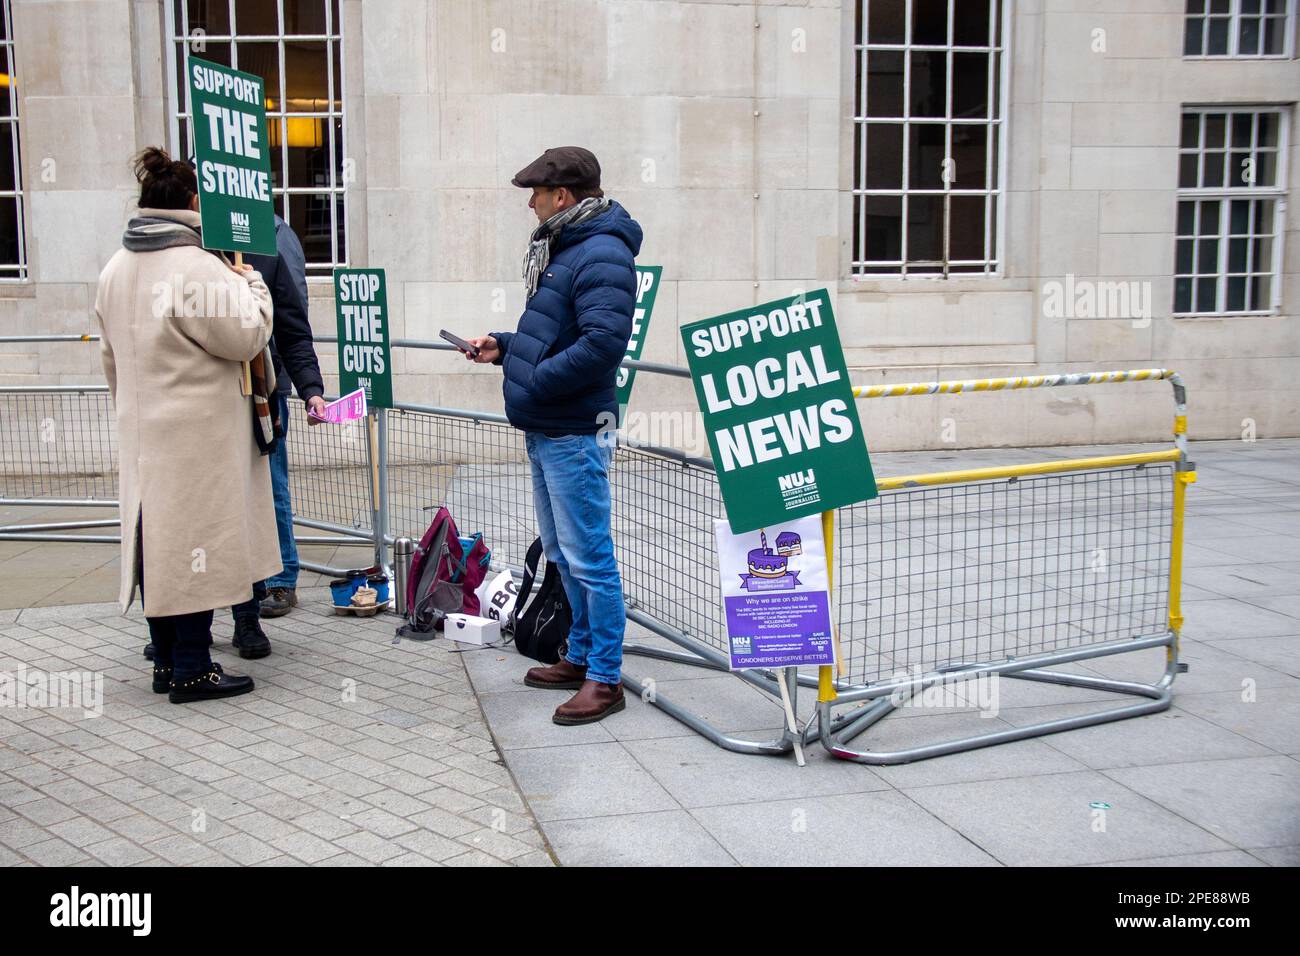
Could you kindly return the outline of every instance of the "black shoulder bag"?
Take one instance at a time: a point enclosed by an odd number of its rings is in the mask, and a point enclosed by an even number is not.
[[[538,592],[530,604],[529,599],[543,549],[539,537],[528,549],[519,594],[510,617],[515,646],[520,654],[545,664],[557,663],[567,649],[567,639],[572,623],[572,613],[558,568],[554,563],[548,562]]]

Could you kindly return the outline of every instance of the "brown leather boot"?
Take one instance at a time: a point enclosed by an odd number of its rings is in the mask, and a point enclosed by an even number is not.
[[[579,690],[572,698],[557,709],[553,717],[553,723],[564,725],[575,725],[595,722],[624,709],[625,699],[622,684],[612,685],[586,679]]]
[[[562,658],[558,663],[548,666],[532,668],[526,672],[524,683],[530,687],[550,689],[577,689],[582,686],[587,668],[583,666],[579,667]]]

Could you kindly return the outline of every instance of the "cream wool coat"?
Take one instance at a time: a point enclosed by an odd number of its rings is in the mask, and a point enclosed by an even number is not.
[[[147,616],[169,616],[223,607],[252,598],[252,584],[282,570],[268,459],[259,453],[253,436],[251,398],[241,394],[241,362],[251,360],[268,342],[272,332],[272,304],[269,291],[257,271],[240,276],[215,255],[197,246],[180,246],[148,252],[117,251],[101,273],[94,307],[102,335],[102,361],[116,410],[119,456],[119,495],[122,537],[120,602],[124,613],[134,598],[141,556],[144,570],[143,609]],[[145,210],[142,215],[172,218],[197,228],[200,216],[187,210]]]

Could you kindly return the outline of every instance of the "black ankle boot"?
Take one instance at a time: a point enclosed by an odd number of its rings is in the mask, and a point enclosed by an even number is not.
[[[162,666],[155,664],[153,670],[152,689],[154,693],[159,694],[166,693],[170,690],[170,686],[173,678],[174,668],[170,666]]]
[[[262,630],[257,615],[241,615],[235,618],[235,631],[232,643],[243,659],[254,659],[268,656],[271,652],[271,646],[268,638]]]
[[[179,682],[173,679],[170,686],[169,700],[173,703],[180,703],[237,696],[254,690],[254,680],[250,677],[224,674],[220,665],[213,662],[209,671]]]

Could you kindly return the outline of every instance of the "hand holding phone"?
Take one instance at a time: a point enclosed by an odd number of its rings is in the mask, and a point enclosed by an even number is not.
[[[477,358],[479,354],[480,349],[464,339],[444,329],[440,331],[440,337],[447,341],[464,354],[471,358]]]

